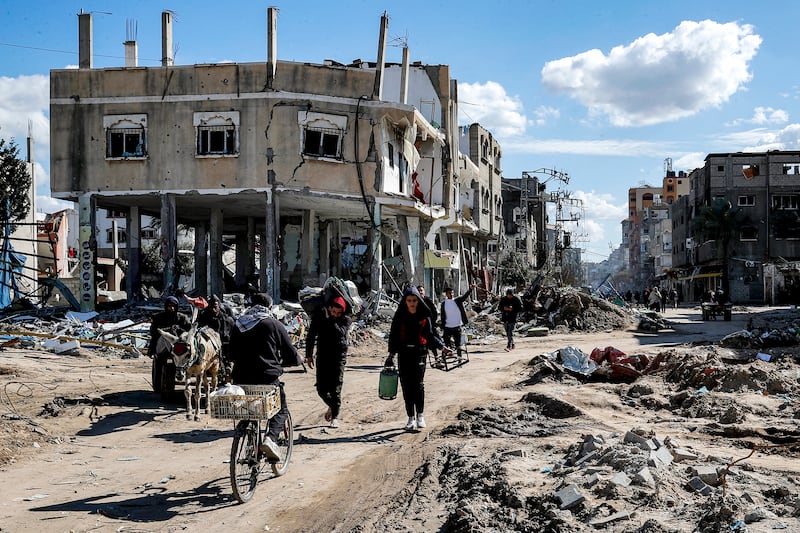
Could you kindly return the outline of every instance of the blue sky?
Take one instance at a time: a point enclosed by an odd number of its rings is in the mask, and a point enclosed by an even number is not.
[[[668,157],[675,172],[699,167],[708,153],[774,149],[800,150],[800,80],[796,57],[800,1],[608,1],[531,0],[482,2],[329,0],[280,2],[191,0],[166,2],[138,1],[2,0],[0,12],[0,138],[14,138],[22,150],[30,122],[36,143],[38,211],[50,212],[64,206],[49,197],[49,70],[77,65],[77,13],[93,12],[95,68],[124,65],[123,43],[130,22],[135,24],[140,66],[160,65],[160,12],[167,9],[175,13],[173,32],[176,64],[266,60],[266,8],[278,6],[278,59],[317,63],[329,58],[344,63],[357,59],[375,60],[380,17],[385,10],[390,16],[388,61],[401,62],[400,40],[408,43],[412,61],[450,65],[451,76],[458,81],[461,125],[479,121],[502,142],[504,177],[520,177],[523,171],[550,169],[569,175],[569,183],[551,180],[549,190],[559,188],[585,203],[572,243],[585,249],[585,260],[600,261],[621,242],[620,223],[626,216],[627,188],[648,184],[660,185]]]

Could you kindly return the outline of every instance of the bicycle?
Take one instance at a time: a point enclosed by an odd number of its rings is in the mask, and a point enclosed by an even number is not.
[[[232,419],[236,421],[230,455],[230,478],[233,495],[240,504],[251,500],[265,464],[269,464],[272,472],[276,477],[286,473],[291,459],[294,438],[291,414],[287,409],[287,417],[276,442],[279,450],[280,459],[271,459],[259,449],[268,432],[268,422],[281,410],[280,391],[281,385],[238,385],[245,391],[245,395],[222,394],[211,397],[211,417],[222,419]]]

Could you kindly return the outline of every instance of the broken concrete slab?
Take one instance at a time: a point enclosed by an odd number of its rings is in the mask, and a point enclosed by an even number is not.
[[[570,509],[580,504],[585,500],[585,496],[580,493],[577,486],[573,484],[564,487],[553,495],[561,502],[559,508],[562,510]]]
[[[707,496],[713,492],[713,488],[708,485],[701,479],[696,476],[690,479],[687,483],[687,486],[689,489],[699,493],[704,496]]]

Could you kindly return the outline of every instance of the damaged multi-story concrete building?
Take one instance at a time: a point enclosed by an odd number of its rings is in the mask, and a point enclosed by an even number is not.
[[[255,286],[279,299],[296,299],[298,290],[307,285],[318,286],[330,275],[354,280],[362,291],[400,288],[405,283],[426,284],[437,292],[443,284],[487,283],[487,243],[497,240],[501,230],[500,153],[493,154],[489,173],[465,164],[459,149],[457,84],[446,65],[411,64],[406,46],[401,65],[385,62],[388,16],[382,16],[376,62],[311,64],[277,60],[277,9],[267,10],[266,61],[258,63],[228,63],[175,66],[172,55],[172,13],[162,12],[162,65],[144,68],[137,65],[137,43],[128,36],[124,68],[92,68],[92,14],[79,14],[79,69],[51,70],[51,188],[53,196],[79,203],[81,302],[87,308],[94,304],[96,248],[94,213],[101,209],[127,212],[125,253],[128,296],[140,293],[141,216],[159,217],[165,293],[176,290],[176,234],[179,224],[194,228],[194,286],[200,294],[220,294],[226,290],[223,278],[223,245],[235,245],[235,288]]]

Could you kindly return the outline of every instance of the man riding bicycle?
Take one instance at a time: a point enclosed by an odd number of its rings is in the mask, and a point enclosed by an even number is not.
[[[264,293],[255,293],[250,298],[251,307],[237,319],[231,332],[230,347],[230,356],[233,363],[232,379],[234,383],[260,385],[280,385],[281,411],[269,420],[267,436],[262,443],[262,451],[271,459],[281,459],[276,442],[288,416],[288,408],[283,387],[279,379],[283,372],[283,367],[302,365],[302,359],[294,346],[284,325],[274,317],[270,310],[272,303],[271,297]]]

